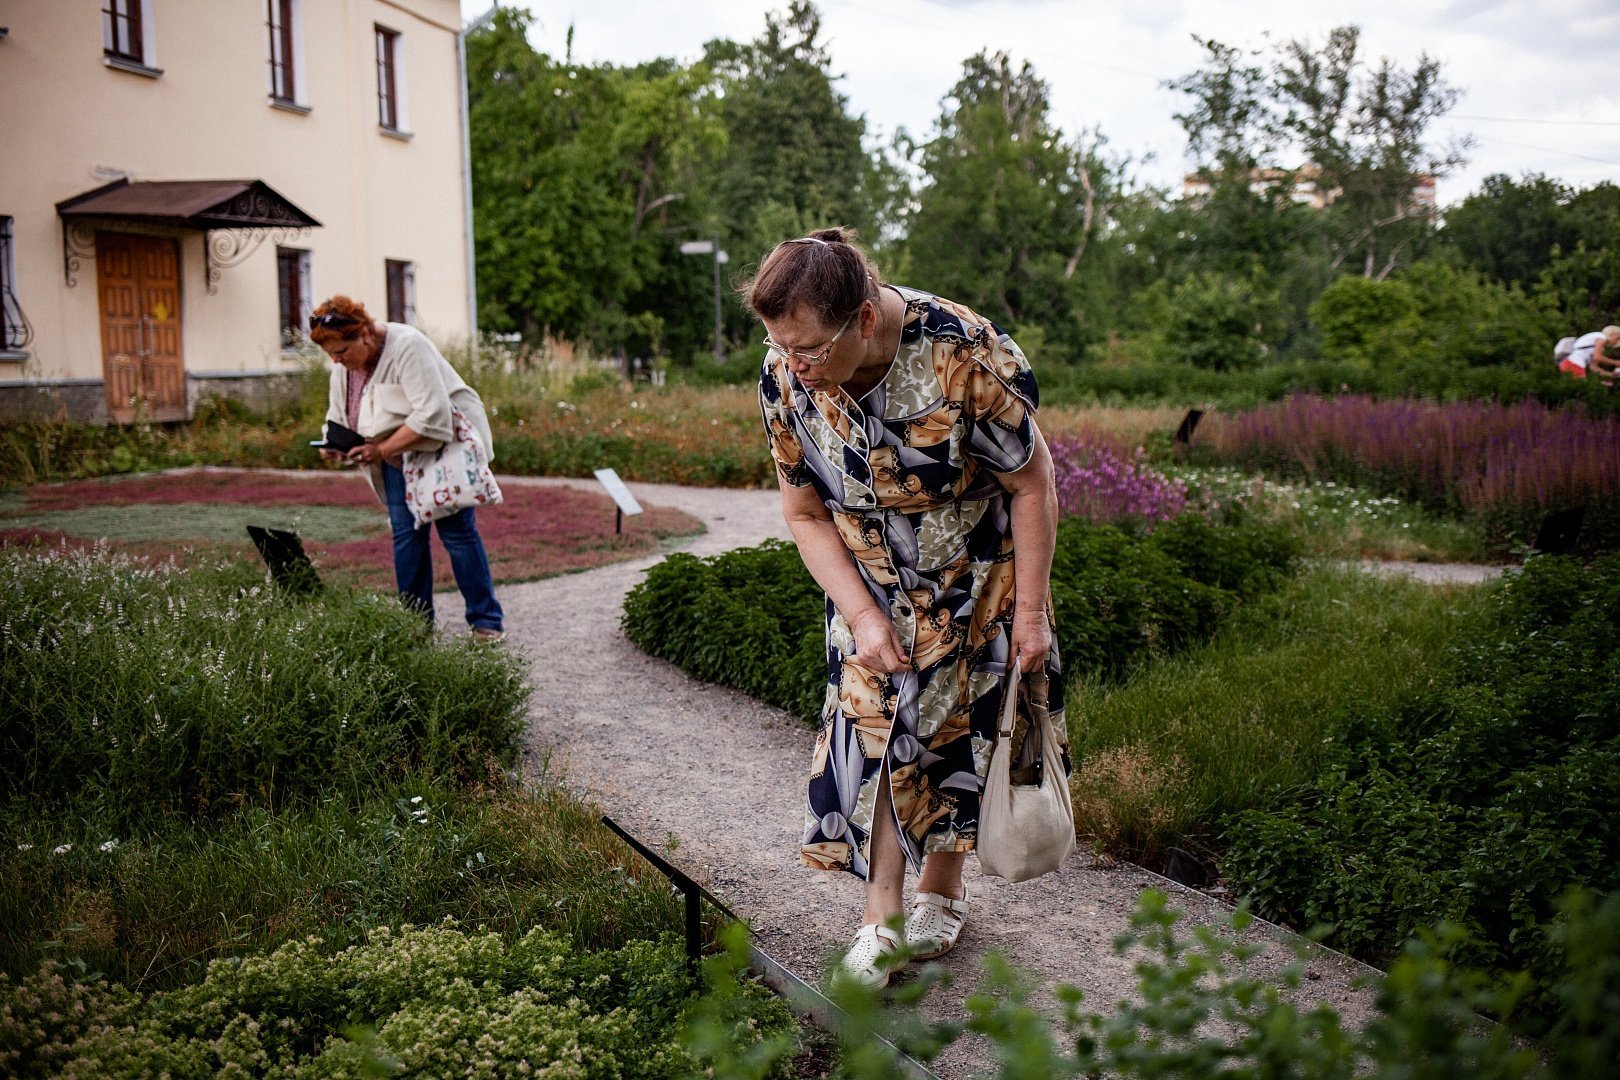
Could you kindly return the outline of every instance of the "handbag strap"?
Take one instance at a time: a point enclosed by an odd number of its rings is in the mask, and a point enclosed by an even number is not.
[[[1017,692],[1021,673],[1016,656],[1009,663],[1009,671],[1005,678],[1005,695],[998,728],[998,736],[1003,739],[1010,739],[1016,721],[1017,709]]]

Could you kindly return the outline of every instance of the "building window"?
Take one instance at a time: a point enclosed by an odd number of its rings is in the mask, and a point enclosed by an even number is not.
[[[267,11],[266,22],[269,38],[270,95],[275,101],[286,104],[299,103],[298,68],[299,51],[298,44],[298,0],[266,0]]]
[[[283,348],[294,348],[305,340],[307,320],[312,311],[312,290],[310,276],[310,252],[298,249],[278,247],[277,252],[280,322]]]
[[[403,131],[403,122],[400,94],[400,33],[375,25],[377,81],[380,126],[389,131]]]
[[[406,261],[386,260],[385,265],[386,279],[387,321],[416,325],[416,319],[414,263]]]
[[[145,64],[145,57],[142,0],[103,0],[104,53],[110,58],[137,64]]]
[[[21,353],[31,343],[32,329],[17,300],[15,289],[15,270],[13,236],[13,217],[0,215],[0,303],[3,307],[3,338],[0,342],[0,354]]]

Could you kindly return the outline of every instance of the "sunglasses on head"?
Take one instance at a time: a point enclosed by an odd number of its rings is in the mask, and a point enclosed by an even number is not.
[[[323,327],[333,329],[345,327],[360,322],[356,317],[336,312],[329,312],[310,316],[308,320],[308,326],[310,330]]]

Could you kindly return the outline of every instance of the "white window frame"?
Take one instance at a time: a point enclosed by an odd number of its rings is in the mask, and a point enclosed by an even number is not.
[[[390,267],[401,266],[403,311],[399,313],[402,317],[397,320],[393,319],[394,312],[390,310],[387,314],[390,321],[398,321],[415,327],[418,323],[416,284],[416,264],[413,260],[395,259],[385,259],[385,301],[391,302],[389,275]]]
[[[103,19],[103,61],[106,66],[151,77],[161,76],[163,72],[157,64],[155,7],[158,0],[140,0],[141,54],[137,61],[106,54],[113,44],[108,33],[109,29]],[[102,10],[98,4],[98,13]]]

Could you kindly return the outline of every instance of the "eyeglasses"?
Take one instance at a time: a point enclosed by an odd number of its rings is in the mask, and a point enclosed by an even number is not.
[[[337,329],[360,321],[353,316],[335,312],[329,312],[309,316],[307,327],[311,330],[322,327]]]
[[[807,364],[818,366],[825,364],[837,342],[859,312],[858,308],[855,313],[851,314],[831,339],[817,352],[788,348],[777,343],[768,334],[762,342],[768,349],[790,359],[795,359]]]

